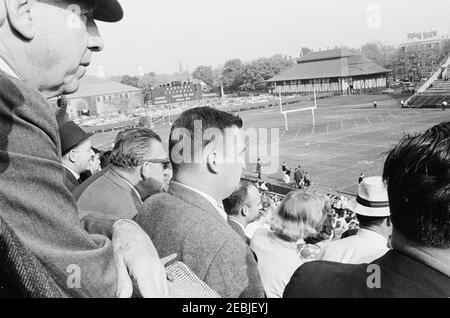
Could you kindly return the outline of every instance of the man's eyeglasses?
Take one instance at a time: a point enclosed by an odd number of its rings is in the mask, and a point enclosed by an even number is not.
[[[158,163],[162,164],[163,169],[165,170],[170,168],[171,166],[170,160],[168,159],[148,159],[150,160],[146,160],[146,162],[153,163]]]

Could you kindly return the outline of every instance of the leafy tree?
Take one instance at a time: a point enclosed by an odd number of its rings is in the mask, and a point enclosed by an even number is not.
[[[143,85],[139,78],[136,76],[130,76],[126,75],[124,76],[123,76],[120,82],[125,85],[134,86],[132,87],[142,88]]]
[[[233,59],[226,62],[223,68],[221,80],[226,90],[232,91],[236,91],[244,82],[243,73],[244,75],[244,66],[239,59]]]
[[[214,73],[212,67],[208,66],[198,66],[194,71],[192,75],[192,77],[202,81],[206,83],[207,85],[212,86],[213,86],[215,78],[214,77]]]

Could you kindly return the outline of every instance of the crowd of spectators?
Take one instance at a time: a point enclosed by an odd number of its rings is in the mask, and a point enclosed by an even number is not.
[[[450,297],[450,122],[443,122],[417,134],[405,135],[387,155],[381,176],[362,178],[356,199],[321,194],[298,182],[298,188],[283,197],[268,192],[265,183],[254,184],[241,181],[246,149],[242,118],[213,107],[198,107],[185,110],[171,125],[168,149],[164,147],[160,136],[148,128],[132,128],[118,133],[111,153],[102,155],[92,150],[91,136],[49,104],[49,99],[76,91],[90,57],[90,52],[100,51],[104,45],[93,19],[111,22],[121,20],[123,12],[117,0],[102,1],[103,5],[95,7],[92,2],[80,1],[86,11],[79,28],[66,28],[66,21],[74,14],[65,8],[65,1],[10,1],[0,9],[0,193],[0,297],[175,297],[179,295],[194,297],[256,298],[271,297],[299,298],[308,297]],[[206,133],[210,128],[236,141],[231,145]],[[196,140],[197,121],[202,123],[201,140]],[[92,174],[85,182],[81,181],[81,174],[88,171]],[[306,177],[299,166],[291,174]],[[369,269],[378,271],[371,281]],[[82,59],[77,52],[86,52]]]

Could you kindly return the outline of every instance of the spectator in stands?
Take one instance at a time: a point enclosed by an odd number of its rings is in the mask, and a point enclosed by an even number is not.
[[[160,254],[178,254],[183,262],[191,268],[198,277],[223,297],[262,297],[264,292],[252,251],[227,223],[227,215],[223,209],[222,201],[233,193],[239,186],[242,170],[245,165],[245,148],[242,130],[242,120],[237,116],[208,107],[188,109],[178,117],[171,129],[169,141],[169,151],[173,172],[173,176],[168,192],[154,195],[145,202],[142,211],[135,219],[149,234]],[[216,135],[208,137],[196,134],[199,125],[202,129],[202,133],[215,129]],[[226,142],[226,138],[233,138],[233,143]],[[226,159],[222,154],[228,154]],[[227,148],[231,143],[232,149]],[[201,138],[199,142],[194,139]]]
[[[110,157],[110,166],[92,177],[76,189],[73,194],[79,208],[85,211],[93,211],[116,218],[132,219],[138,212],[147,198],[152,195],[162,191],[165,171],[170,163],[159,136],[148,128],[135,128],[119,133],[115,141],[115,146]],[[85,213],[80,213],[80,217],[84,217]]]
[[[304,176],[303,183],[305,187],[309,187],[313,184],[312,183],[310,176],[308,172],[305,172]]]
[[[299,166],[298,168],[295,168],[294,175],[294,179],[296,187],[301,188],[301,184],[303,177],[302,173]]]
[[[276,210],[271,221],[271,230],[263,229],[257,230],[251,241],[251,247],[257,256],[258,260],[258,266],[266,293],[267,297],[272,298],[281,298],[285,287],[294,272],[302,263],[297,250],[297,242],[302,239],[321,230],[326,216],[322,208],[322,202],[319,196],[315,194],[301,191],[295,191],[288,194]]]
[[[65,185],[72,193],[82,182],[80,174],[88,170],[90,161],[93,160],[95,155],[91,147],[91,143],[90,138],[93,134],[87,133],[72,121],[64,123],[60,128],[59,131],[61,142],[62,164],[65,170]]]
[[[388,239],[391,234],[391,228],[388,195],[381,177],[367,177],[359,186],[358,195],[351,209],[356,212],[360,227],[358,233],[354,236],[332,242],[325,247],[321,252],[318,258],[322,260],[329,261],[352,264],[356,264],[369,263],[382,256],[388,252]]]
[[[444,122],[416,135],[405,136],[400,142],[388,155],[384,165],[383,178],[387,185],[393,229],[392,242],[393,250],[369,264],[354,265],[318,261],[313,264],[305,264],[293,276],[284,293],[285,297],[417,297],[435,298],[439,297],[448,298],[450,290],[450,142],[450,122]]]
[[[447,101],[444,100],[442,103],[442,111],[445,111],[448,104],[447,105]]]
[[[287,170],[286,162],[284,161],[282,164],[282,171],[284,174]]]
[[[233,229],[244,241],[248,245],[250,244],[250,240],[245,233],[245,229],[248,224],[254,222],[258,216],[261,205],[261,197],[257,188],[253,183],[246,181],[241,181],[239,188],[223,201],[223,205],[228,217],[227,219],[228,223]]]
[[[97,148],[93,147],[91,147],[92,150],[94,154],[89,161],[88,165],[87,170],[86,170],[80,174],[80,179],[81,183],[85,182],[88,179],[93,175],[101,170],[100,156],[100,152]]]
[[[69,120],[67,112],[68,103],[69,105],[68,99],[66,95],[60,95],[57,100],[57,105],[56,116],[59,128],[60,127],[66,122],[69,121]]]
[[[349,222],[348,230],[343,233],[341,237],[341,239],[347,238],[348,237],[355,236],[358,232],[359,229],[358,224],[356,221],[353,220]]]
[[[289,184],[291,182],[290,179],[290,170],[287,170],[284,172],[283,173],[282,179],[284,183]]]
[[[168,166],[164,171],[163,176],[163,178],[162,191],[167,192],[169,187],[170,182],[173,176],[173,171],[171,167],[170,162]]]
[[[262,209],[260,209],[259,213],[255,221],[248,224],[245,229],[245,233],[247,237],[251,240],[255,233],[258,229],[263,228],[270,229],[270,223],[273,213],[273,212],[279,203],[277,196],[272,199],[267,196],[263,193],[261,197],[261,201]]]
[[[120,20],[124,13],[116,0],[106,0],[92,1],[15,1],[0,0],[0,212],[2,221],[33,256],[35,261],[26,260],[21,266],[44,272],[54,280],[57,289],[66,297],[130,297],[133,291],[132,276],[143,296],[163,297],[168,295],[165,271],[153,245],[147,235],[134,223],[125,220],[121,221],[85,219],[80,224],[77,208],[71,194],[64,184],[64,172],[60,160],[60,141],[54,107],[48,103],[48,99],[75,92],[88,64],[92,53],[102,50],[104,44],[93,19],[114,22]],[[26,288],[37,290],[42,288],[42,281],[36,273],[23,277],[7,277],[15,290]],[[1,243],[0,259],[14,272],[17,261],[13,253],[5,253]],[[0,230],[0,241],[5,242],[7,251],[17,251],[17,244],[3,238],[4,231]],[[81,15],[74,14],[72,4],[80,5]],[[68,21],[74,21],[78,27],[68,27]],[[80,273],[80,284],[78,287],[75,273]],[[38,295],[33,292],[21,295]],[[36,263],[43,265],[35,267]]]
[[[261,178],[262,168],[261,160],[262,159],[258,158],[256,166],[256,172],[258,176],[258,180],[262,179]]]
[[[333,234],[332,215],[331,216],[332,209],[330,199],[326,196],[320,194],[320,198],[322,202],[322,213],[327,216],[322,227],[321,231],[313,234],[303,239],[298,242],[298,252],[302,261],[307,262],[316,260],[319,254],[321,249],[330,242],[333,238]]]

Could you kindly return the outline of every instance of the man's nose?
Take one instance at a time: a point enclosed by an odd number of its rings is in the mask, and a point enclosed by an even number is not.
[[[97,26],[94,20],[90,19],[87,23],[87,30],[89,34],[88,47],[91,51],[98,52],[103,50],[104,46],[104,42],[102,37],[101,36]]]

